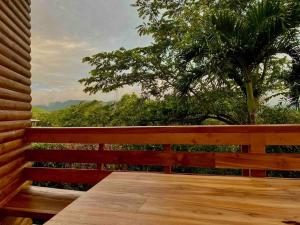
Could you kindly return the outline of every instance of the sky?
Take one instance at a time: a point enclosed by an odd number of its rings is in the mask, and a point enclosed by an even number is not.
[[[124,93],[139,92],[139,87],[129,87],[107,94],[101,93],[89,96],[82,91],[84,87],[77,81],[81,78],[88,76],[91,67],[81,62],[83,57],[92,55],[102,51],[109,51],[117,49],[121,47],[130,48],[147,45],[150,41],[150,38],[144,37],[140,37],[137,33],[135,28],[142,22],[137,15],[136,9],[129,5],[134,2],[132,0],[32,0],[32,65],[32,89],[33,105],[46,104],[53,102],[71,100],[98,100],[107,101],[119,99]]]

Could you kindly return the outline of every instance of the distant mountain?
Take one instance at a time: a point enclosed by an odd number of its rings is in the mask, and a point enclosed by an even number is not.
[[[76,105],[80,103],[81,102],[83,101],[79,100],[66,100],[68,101],[60,102],[54,102],[47,105],[34,105],[34,107],[42,109],[49,111],[54,111],[62,109],[69,107],[73,105]]]

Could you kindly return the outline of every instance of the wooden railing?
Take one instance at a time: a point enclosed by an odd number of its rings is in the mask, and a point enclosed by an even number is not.
[[[268,126],[221,126],[155,127],[135,127],[113,128],[28,128],[26,131],[26,137],[28,142],[42,143],[64,143],[99,144],[100,148],[96,151],[88,150],[26,150],[26,156],[29,161],[42,162],[80,163],[113,164],[163,166],[165,172],[171,173],[173,167],[229,168],[238,169],[250,169],[250,176],[257,176],[257,170],[281,170],[300,171],[300,154],[284,153],[266,153],[264,148],[268,145],[287,145],[289,146],[300,145],[300,125],[272,125]],[[111,171],[103,171],[99,166],[95,169],[75,169],[53,168],[25,168],[24,173],[26,179],[37,181],[45,181],[94,184],[108,175]],[[249,153],[185,152],[177,152],[172,150],[173,144],[206,145],[245,145],[249,146]],[[163,150],[157,151],[116,151],[103,149],[104,144],[156,144],[163,145]]]

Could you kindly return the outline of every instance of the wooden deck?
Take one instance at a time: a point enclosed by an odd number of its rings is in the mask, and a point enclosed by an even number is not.
[[[192,225],[196,224],[207,225],[248,225],[252,224],[259,225],[269,225],[300,224],[300,180],[286,179],[232,177],[183,175],[119,172],[114,172],[50,220],[46,225],[121,225]]]

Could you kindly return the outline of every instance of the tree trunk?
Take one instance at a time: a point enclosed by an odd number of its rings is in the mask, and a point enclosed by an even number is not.
[[[254,96],[253,89],[253,85],[252,81],[247,81],[246,85],[247,99],[248,118],[249,124],[256,124],[257,104],[257,102]]]

